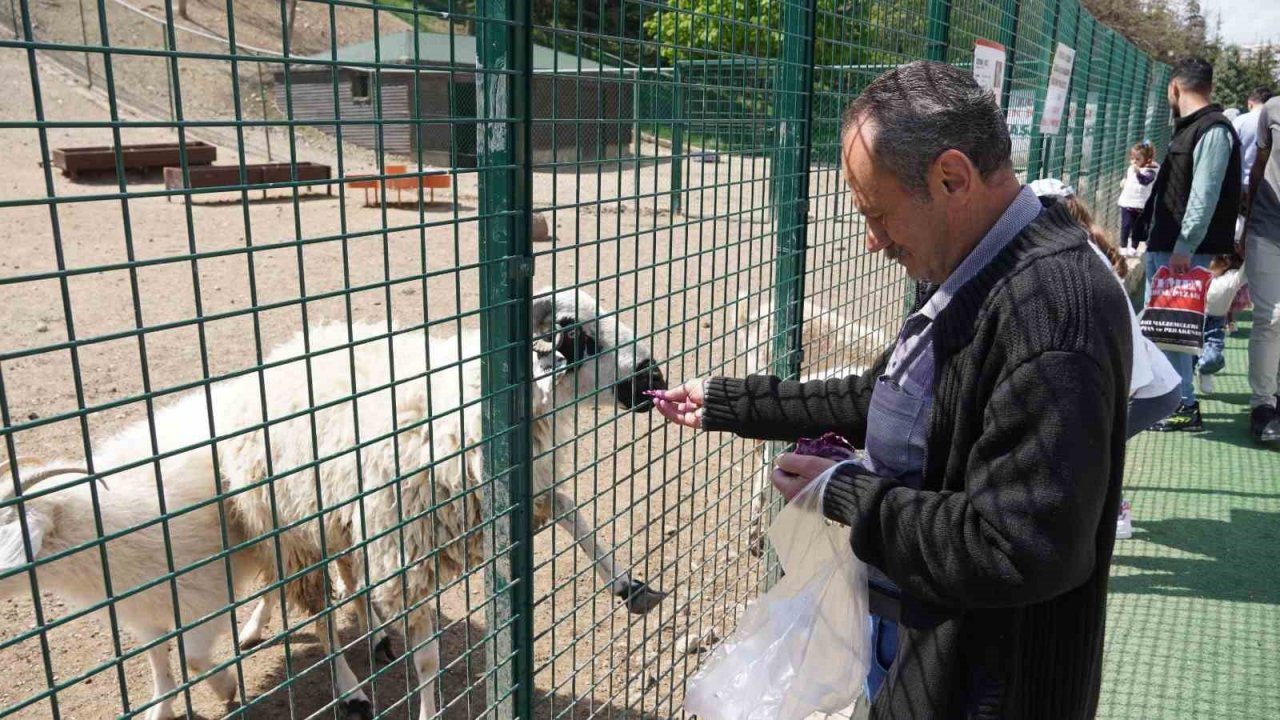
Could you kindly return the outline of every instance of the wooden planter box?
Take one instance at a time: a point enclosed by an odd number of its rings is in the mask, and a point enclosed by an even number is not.
[[[174,190],[219,187],[241,188],[241,166],[237,165],[221,166],[187,167],[188,184],[184,184],[182,167],[167,167],[163,169],[166,190]],[[295,165],[288,163],[247,164],[243,166],[245,181],[244,185],[251,186],[292,181],[295,166],[298,181],[328,180],[332,178],[331,166],[309,162],[300,162]],[[326,192],[331,195],[332,187],[326,185]]]
[[[111,146],[55,148],[52,153],[53,164],[74,180],[83,172],[110,173],[114,174],[116,169],[115,147]],[[121,156],[124,169],[146,171],[181,165],[181,145],[177,143],[157,143],[128,145],[121,146]],[[211,164],[216,160],[217,150],[215,146],[199,141],[190,141],[185,143],[187,162],[189,166],[202,166]]]

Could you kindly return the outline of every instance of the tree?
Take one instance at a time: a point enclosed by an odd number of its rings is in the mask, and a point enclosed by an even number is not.
[[[645,18],[644,25],[650,37],[662,44],[659,52],[668,62],[704,59],[778,58],[782,40],[782,0],[668,0],[665,8]],[[926,0],[817,0],[815,62],[820,66],[849,65],[882,62],[896,63],[902,56],[923,57],[925,52]]]
[[[1198,0],[1174,3],[1178,0],[1149,0],[1139,3],[1132,0],[1081,0],[1082,4],[1096,20],[1118,32],[1154,59],[1165,62],[1173,62],[1182,57],[1193,56],[1207,56],[1210,50],[1205,19]]]
[[[1225,107],[1245,108],[1247,96],[1257,87],[1276,87],[1277,72],[1280,66],[1277,62],[1275,49],[1269,46],[1246,52],[1234,44],[1216,48],[1211,58],[1214,65],[1214,89],[1213,100]]]

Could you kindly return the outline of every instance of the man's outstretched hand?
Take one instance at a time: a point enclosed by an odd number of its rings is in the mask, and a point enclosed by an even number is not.
[[[697,429],[702,427],[703,406],[705,401],[705,390],[706,378],[699,378],[667,390],[651,391],[646,392],[653,400],[655,409],[670,422],[686,427]]]

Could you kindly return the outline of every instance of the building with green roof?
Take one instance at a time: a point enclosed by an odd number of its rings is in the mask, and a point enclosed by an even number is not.
[[[293,119],[360,146],[416,158],[420,149],[425,163],[445,167],[473,167],[476,163],[476,39],[473,35],[404,31],[290,61],[275,73],[274,98],[279,109]],[[618,68],[535,44],[533,51],[533,161],[542,163],[604,160],[630,156],[633,133],[633,91],[630,76]]]

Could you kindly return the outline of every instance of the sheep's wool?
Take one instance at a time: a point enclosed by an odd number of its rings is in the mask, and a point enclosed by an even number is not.
[[[428,598],[440,585],[483,566],[488,556],[482,503],[494,489],[483,477],[479,335],[465,332],[460,338],[432,339],[420,330],[397,335],[389,342],[385,325],[353,325],[339,324],[310,328],[305,349],[301,334],[277,348],[268,359],[262,382],[265,391],[260,393],[258,376],[249,376],[216,386],[213,395],[219,435],[264,423],[260,396],[266,396],[268,428],[249,431],[219,444],[222,476],[229,490],[244,490],[233,496],[232,507],[247,536],[267,539],[258,545],[265,567],[276,567],[275,536],[286,574],[319,565],[324,556],[349,548],[355,576],[363,582],[367,572],[375,604],[397,613],[403,609],[404,598]],[[534,422],[535,488],[545,490],[553,478],[549,421]],[[304,595],[323,592],[320,574],[312,572],[289,590]],[[534,391],[535,418],[551,406],[545,387]],[[551,514],[544,493],[535,504],[535,524],[544,524]],[[311,361],[291,360],[311,349]]]

